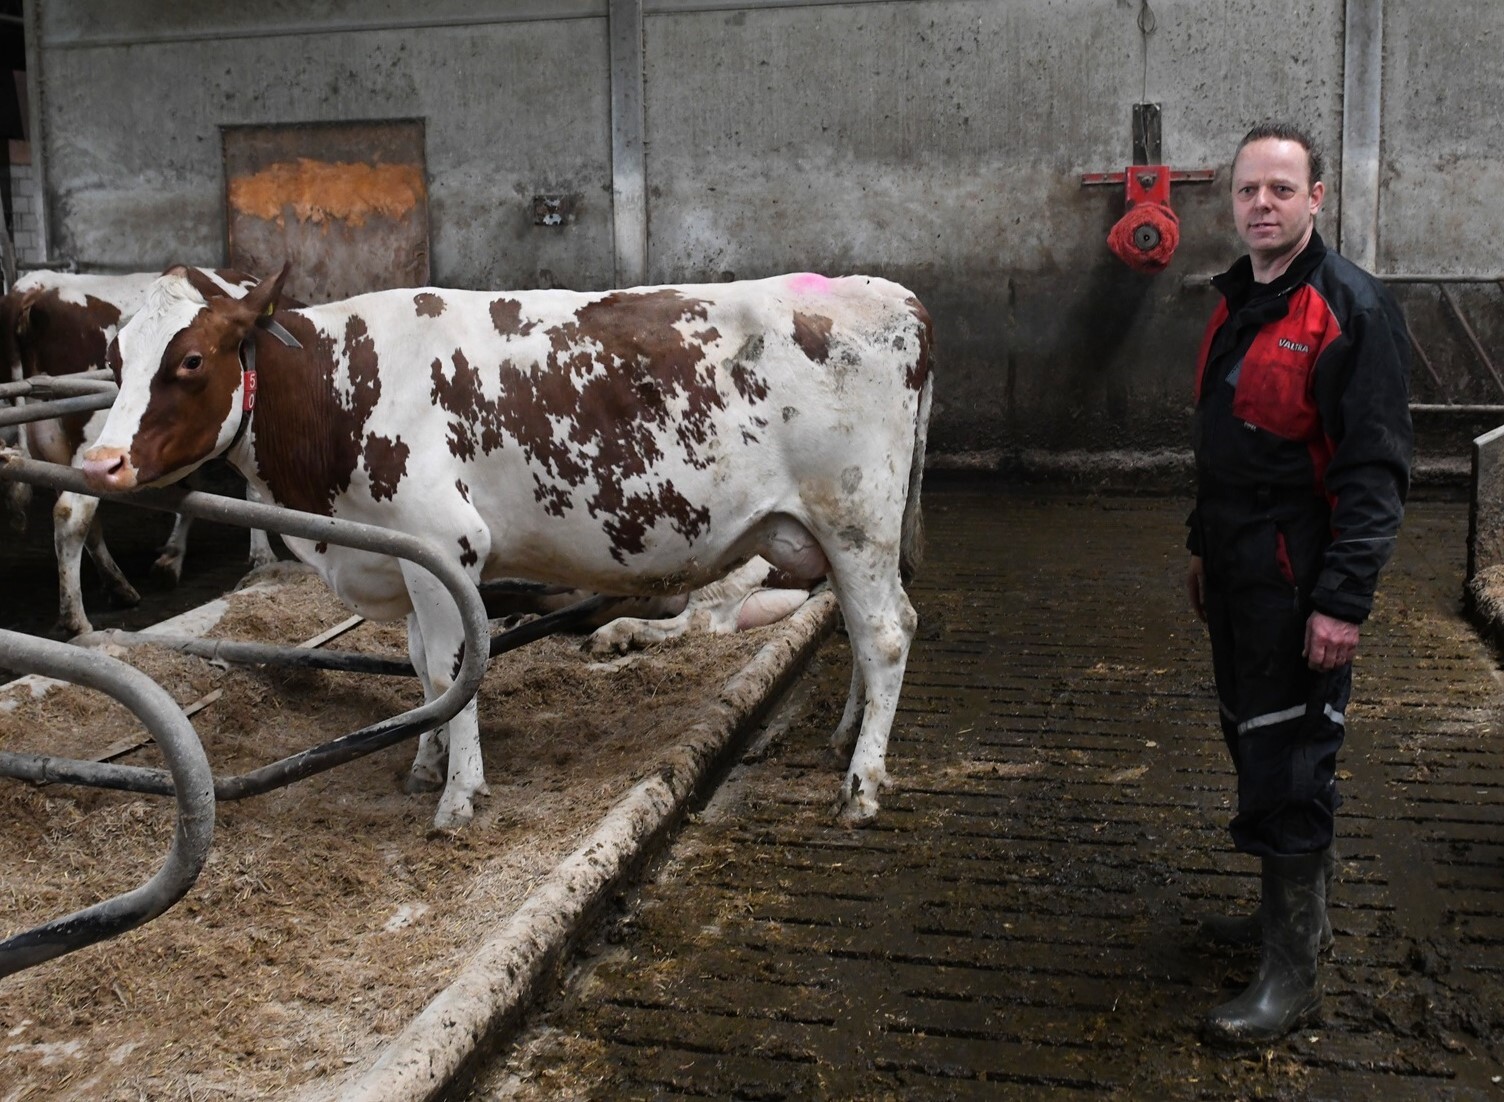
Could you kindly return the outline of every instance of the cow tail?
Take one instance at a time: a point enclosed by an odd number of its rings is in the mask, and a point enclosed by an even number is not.
[[[908,492],[903,515],[900,542],[900,576],[905,585],[913,579],[923,558],[924,540],[921,501],[921,491],[924,469],[928,427],[931,411],[933,376],[925,363],[925,379],[920,392],[916,417],[913,454],[910,471]],[[924,353],[928,360],[928,347]]]

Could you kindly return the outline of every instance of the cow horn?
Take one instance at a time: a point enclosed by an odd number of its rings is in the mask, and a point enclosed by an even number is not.
[[[276,275],[259,283],[249,291],[241,301],[246,309],[250,311],[257,324],[261,324],[260,318],[269,317],[275,312],[280,296],[283,283],[290,270],[290,261],[287,261]]]

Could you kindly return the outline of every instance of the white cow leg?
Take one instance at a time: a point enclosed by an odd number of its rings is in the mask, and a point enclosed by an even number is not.
[[[97,517],[98,499],[69,492],[60,493],[53,510],[55,551],[59,574],[59,626],[71,635],[86,632],[92,628],[83,606],[81,583],[81,563],[83,551],[87,550],[115,598],[124,604],[133,605],[139,602],[140,597],[113,559],[104,543],[102,529]]]
[[[899,584],[895,568],[890,584],[861,585],[862,593],[847,595],[838,584],[855,666],[865,681],[865,698],[858,735],[836,807],[841,823],[855,827],[873,821],[879,809],[879,792],[888,782],[885,761],[887,745],[899,698],[910,644],[917,625],[917,616]]]
[[[174,586],[180,581],[186,551],[188,534],[192,524],[192,518],[176,513],[173,527],[166,542],[159,550],[159,554],[153,565],[152,570],[154,576]]]
[[[420,735],[417,751],[405,784],[406,791],[411,794],[438,791],[444,786],[447,767],[448,743],[447,723],[428,730]],[[409,614],[408,619],[409,656],[423,686],[425,703],[432,701],[437,696],[430,681],[421,631],[415,614]]]
[[[249,562],[253,570],[277,562],[277,555],[270,542],[268,532],[258,529],[250,529]],[[251,502],[260,503],[262,499],[258,492],[248,485],[246,491],[246,499]]]
[[[686,610],[670,618],[659,620],[628,617],[616,618],[595,631],[587,639],[585,649],[593,655],[624,654],[634,649],[642,649],[683,635],[689,627],[692,612]]]
[[[412,622],[416,621],[427,675],[425,690],[432,700],[447,691],[454,683],[465,641],[464,630],[450,593],[426,571],[404,561],[403,574],[415,609],[410,619],[410,650],[413,637]],[[447,778],[434,820],[435,829],[450,829],[464,826],[474,815],[474,797],[488,795],[480,747],[476,701],[472,698],[447,724],[448,761]],[[415,772],[419,767],[419,760],[414,761]]]

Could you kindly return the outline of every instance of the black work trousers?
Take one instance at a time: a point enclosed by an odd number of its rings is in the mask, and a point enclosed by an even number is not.
[[[1343,741],[1352,676],[1351,665],[1326,673],[1311,671],[1302,655],[1311,592],[1330,538],[1328,511],[1321,500],[1301,495],[1271,501],[1267,493],[1198,501],[1206,582],[1206,608],[1223,735],[1237,771],[1239,803],[1229,829],[1237,850],[1260,856],[1289,856],[1319,851],[1331,845],[1339,796],[1336,783],[1337,755]]]

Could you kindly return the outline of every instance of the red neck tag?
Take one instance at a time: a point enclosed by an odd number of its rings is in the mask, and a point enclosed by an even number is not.
[[[248,413],[254,409],[257,389],[257,373],[251,369],[245,369],[243,373],[243,410]]]

